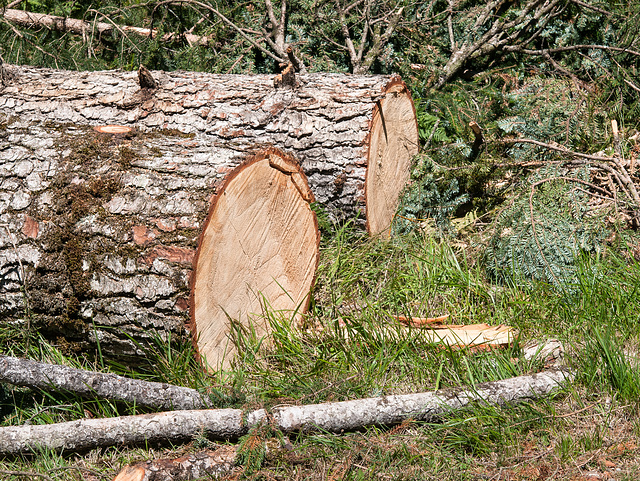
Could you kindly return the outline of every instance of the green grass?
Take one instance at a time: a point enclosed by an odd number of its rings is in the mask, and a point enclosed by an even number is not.
[[[443,242],[414,236],[386,241],[369,239],[346,227],[335,232],[322,246],[322,259],[310,309],[300,320],[292,312],[265,312],[273,333],[268,342],[240,329],[235,333],[241,354],[230,372],[205,375],[194,360],[192,345],[158,339],[145,364],[134,370],[102,360],[90,361],[66,357],[41,337],[14,343],[5,352],[78,367],[98,368],[135,377],[178,384],[209,391],[216,406],[254,408],[289,403],[308,404],[390,394],[418,392],[447,387],[468,387],[484,382],[535,372],[542,368],[541,360],[527,361],[522,358],[522,346],[529,340],[556,337],[567,347],[566,361],[577,373],[577,381],[559,396],[514,405],[492,406],[480,403],[428,423],[407,423],[394,427],[369,427],[358,433],[291,435],[292,450],[283,450],[283,435],[263,426],[240,441],[241,465],[236,475],[248,479],[471,479],[488,479],[501,473],[515,479],[537,479],[534,474],[555,473],[556,479],[571,479],[586,470],[603,470],[601,458],[618,464],[620,479],[632,479],[640,464],[633,460],[638,451],[640,382],[638,336],[640,265],[611,251],[602,257],[581,259],[577,284],[558,289],[542,283],[499,285],[490,283],[472,253]],[[2,425],[49,423],[84,418],[142,413],[140,408],[122,403],[83,400],[71,395],[2,386]],[[451,323],[509,324],[519,330],[521,338],[506,349],[481,352],[440,347],[425,340],[421,330],[400,325],[393,315],[424,317],[449,314]],[[123,463],[163,454],[156,451],[112,448],[79,456],[40,453],[17,459],[0,461],[0,472],[27,471],[43,473],[55,480],[80,479],[81,470],[109,480]],[[186,448],[196,450],[209,443],[200,439]],[[16,332],[0,332],[2,339],[18,339]],[[5,473],[6,479],[25,479]],[[164,455],[176,454],[168,447]]]

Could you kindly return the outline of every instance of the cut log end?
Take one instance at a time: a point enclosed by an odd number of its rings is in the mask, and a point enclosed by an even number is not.
[[[417,119],[414,105],[407,86],[397,77],[386,86],[386,95],[376,104],[370,131],[368,166],[365,186],[367,229],[373,235],[388,235],[399,202],[400,196],[409,179],[412,158],[418,153],[419,144]]]
[[[207,221],[199,242],[192,283],[191,328],[196,349],[208,369],[229,368],[237,350],[231,338],[231,323],[236,321],[245,327],[251,326],[260,338],[269,332],[269,324],[262,312],[266,309],[301,315],[308,303],[308,295],[314,279],[319,253],[319,233],[315,216],[308,203],[312,198],[306,179],[295,160],[274,148],[256,155],[235,169],[227,178],[213,201]]]
[[[97,126],[93,128],[97,132],[107,134],[117,134],[122,135],[131,133],[133,129],[130,127],[118,125],[108,125],[104,126]]]

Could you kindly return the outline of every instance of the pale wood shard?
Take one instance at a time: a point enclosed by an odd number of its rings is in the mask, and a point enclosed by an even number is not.
[[[456,347],[465,347],[474,348],[483,347],[487,348],[505,346],[509,345],[515,340],[515,332],[512,327],[503,325],[495,326],[491,326],[484,323],[478,324],[459,326],[442,326],[442,328],[432,328],[424,331],[424,336],[431,342]]]
[[[445,324],[450,315],[431,318],[424,318],[400,316],[393,316],[401,323],[412,327],[425,328],[420,332],[428,341],[438,344],[442,344],[453,347],[486,348],[502,347],[512,344],[517,334],[512,327],[504,325],[492,326],[485,323],[466,325]]]
[[[315,216],[310,207],[309,198],[302,195],[299,183],[303,182],[302,190],[307,193],[306,181],[295,161],[281,152],[274,149],[257,155],[231,173],[215,198],[199,244],[195,264],[192,299],[192,328],[196,350],[210,369],[229,368],[237,350],[231,335],[231,322],[236,321],[247,327],[251,325],[258,337],[264,337],[269,331],[269,324],[263,313],[268,309],[282,312],[286,317],[301,316],[309,301],[308,296],[315,276],[319,255],[319,233]]]
[[[393,317],[403,324],[412,326],[416,327],[427,326],[434,328],[438,325],[446,325],[444,324],[449,317],[449,315],[445,315],[431,318],[409,317],[399,315]]]
[[[141,406],[162,410],[172,409],[179,410],[200,409],[211,407],[210,401],[197,390],[168,384],[131,379],[113,374],[97,372],[44,363],[26,359],[0,355],[0,382],[46,390],[68,391],[91,399],[95,398],[129,402]]]
[[[237,450],[235,446],[222,446],[215,450],[207,450],[185,455],[178,458],[155,459],[127,466],[120,471],[113,481],[185,481],[204,478],[209,479],[222,477],[230,472],[235,465]]]
[[[300,406],[284,406],[275,408],[269,413],[264,410],[248,412],[231,409],[180,411],[102,419],[90,419],[47,425],[28,425],[0,427],[0,454],[16,454],[32,451],[38,447],[51,450],[80,451],[106,446],[164,442],[184,442],[200,436],[222,439],[235,439],[244,434],[252,427],[265,422],[282,431],[318,431],[341,432],[376,425],[392,425],[408,420],[433,420],[446,413],[466,406],[473,402],[482,402],[497,405],[539,398],[553,393],[575,377],[571,370],[553,369],[541,373],[479,384],[472,389],[453,389],[422,393],[386,396],[348,401]]]
[[[375,109],[370,132],[367,175],[366,180],[366,212],[367,226],[370,233],[376,235],[381,234],[389,236],[391,224],[398,206],[400,195],[409,179],[411,159],[418,153],[419,142],[418,133],[414,126],[416,117],[415,108],[407,89],[402,82],[392,83],[387,88],[385,97],[379,100]]]
[[[118,125],[107,125],[105,126],[97,126],[93,128],[96,132],[108,134],[129,134],[134,130],[130,127]]]

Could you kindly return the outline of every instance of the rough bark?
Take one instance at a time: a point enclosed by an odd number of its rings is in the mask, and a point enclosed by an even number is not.
[[[237,451],[234,446],[223,446],[213,451],[207,450],[173,459],[160,459],[143,462],[123,468],[113,481],[184,481],[204,478],[208,479],[221,477],[227,474],[234,468]]]
[[[78,451],[104,446],[150,442],[178,442],[201,436],[232,439],[246,433],[249,428],[263,422],[270,422],[275,427],[284,431],[322,431],[339,432],[357,429],[370,425],[389,425],[399,423],[407,419],[431,420],[449,411],[462,408],[472,402],[484,402],[492,404],[502,404],[537,398],[553,393],[562,383],[573,380],[573,374],[569,371],[557,369],[532,375],[481,384],[470,390],[442,390],[434,392],[391,396],[303,406],[287,406],[275,408],[269,413],[263,409],[247,413],[234,409],[212,410],[178,411],[155,414],[103,419],[89,419],[49,425],[10,426],[0,428],[0,453],[15,454],[31,450],[38,446],[49,449]]]
[[[152,72],[158,88],[139,88],[137,72],[71,72],[8,66],[8,81],[0,97],[0,318],[29,330],[36,329],[57,340],[59,347],[75,352],[100,347],[102,354],[138,359],[157,337],[186,335],[184,325],[189,323],[190,280],[196,249],[213,196],[224,187],[225,178],[252,154],[269,150],[264,145],[277,145],[294,152],[303,167],[316,198],[334,218],[350,217],[366,208],[371,231],[382,232],[389,223],[408,172],[410,157],[417,147],[407,139],[417,131],[411,100],[401,81],[387,77],[332,75],[299,76],[297,89],[274,89],[272,76],[220,76],[182,72]],[[109,135],[90,128],[109,125]],[[365,207],[365,179],[368,200]]]
[[[0,168],[0,277],[0,314],[5,322],[15,322],[27,329],[37,329],[56,341],[59,347],[70,351],[100,350],[101,355],[139,363],[158,338],[186,338],[191,292],[190,284],[197,243],[216,185],[222,195],[226,187],[220,183],[234,173],[235,166],[247,160],[246,154],[219,147],[172,131],[138,132],[108,135],[89,129],[57,124],[37,125],[15,121],[1,133]],[[299,303],[309,290],[312,276],[297,286],[285,263],[271,264],[264,280],[222,257],[211,269],[224,269],[253,294],[252,301],[263,295],[274,305],[290,309],[278,302],[280,295],[270,298],[263,282],[281,280]],[[291,260],[314,270],[317,262],[317,225],[305,200],[305,222],[287,228],[313,234],[313,251],[304,250]],[[259,183],[266,197],[253,202],[267,201],[268,194],[278,202],[281,184]],[[228,246],[215,245],[210,250],[241,251],[248,240],[232,237]],[[306,186],[303,174],[286,174],[270,168],[302,189]],[[269,232],[253,229],[250,233],[262,239]],[[278,158],[278,151],[271,148],[268,159]],[[275,219],[284,212],[276,210],[268,215]],[[207,270],[200,270],[199,277],[207,277]],[[246,306],[255,312],[255,301]],[[301,220],[287,217],[279,222]],[[238,219],[229,219],[230,229]],[[302,240],[289,234],[288,240]],[[232,310],[223,302],[221,308]],[[278,240],[267,236],[273,244]]]
[[[131,126],[141,130],[162,128],[195,134],[198,142],[242,152],[255,149],[256,145],[268,144],[292,153],[301,164],[316,198],[334,219],[352,217],[359,212],[363,220],[379,198],[385,196],[394,204],[408,177],[410,159],[418,150],[417,122],[410,94],[399,77],[332,74],[299,75],[296,89],[274,89],[274,76],[215,75],[189,72],[151,72],[158,83],[156,90],[140,89],[134,72],[107,71],[99,72],[72,72],[11,66],[13,81],[1,91],[0,114],[43,122],[61,122],[83,125],[119,124]],[[365,201],[365,181],[368,163],[380,166],[379,178],[384,178],[386,172],[394,173],[394,184],[384,185],[385,192],[375,192],[377,185],[369,182]],[[385,231],[391,219],[386,219],[386,226],[372,226],[374,233]],[[379,139],[378,144],[370,154],[371,139]],[[395,172],[400,172],[401,183],[396,180]]]
[[[69,352],[89,352],[99,347],[103,355],[120,357],[124,361],[140,361],[157,338],[186,338],[185,325],[189,320],[189,282],[199,234],[207,212],[215,183],[245,157],[227,149],[215,149],[206,142],[173,131],[105,135],[81,125],[54,123],[33,123],[28,115],[17,117],[13,115],[0,125],[0,315],[3,323],[10,323],[26,332],[37,330],[56,342],[59,348]]]
[[[168,384],[131,379],[113,374],[108,374],[72,368],[66,366],[49,364],[7,356],[0,356],[0,382],[46,390],[57,390],[68,391],[89,398],[95,398],[124,401],[159,410],[181,410],[200,409],[211,407],[209,400],[197,390]]]

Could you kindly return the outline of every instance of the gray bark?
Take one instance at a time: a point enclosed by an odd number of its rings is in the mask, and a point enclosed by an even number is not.
[[[236,448],[232,446],[223,446],[213,451],[207,450],[173,459],[157,459],[139,463],[135,465],[123,468],[113,481],[184,481],[204,478],[208,479],[221,477],[229,473],[235,465]]]
[[[537,398],[553,393],[560,385],[573,379],[573,374],[569,371],[557,369],[536,374],[481,384],[470,390],[444,390],[433,392],[391,396],[303,406],[288,406],[275,408],[269,415],[264,409],[246,413],[234,409],[211,410],[177,411],[155,414],[102,419],[87,419],[51,425],[13,426],[0,428],[0,453],[15,454],[31,450],[38,446],[49,449],[78,451],[103,446],[149,442],[176,442],[192,439],[199,435],[229,439],[242,435],[251,427],[268,420],[276,427],[284,431],[313,431],[318,430],[339,432],[361,428],[370,425],[387,425],[399,423],[407,419],[431,420],[452,410],[459,409],[473,402],[484,402],[492,404],[510,403]]]
[[[147,349],[155,347],[158,338],[186,339],[185,325],[189,319],[189,281],[199,233],[205,219],[214,187],[243,157],[227,149],[212,149],[210,144],[168,131],[120,136],[101,135],[89,127],[58,123],[32,123],[29,115],[20,115],[0,124],[0,320],[26,332],[37,330],[52,340],[66,353],[90,352],[99,348],[104,356],[117,357],[126,362],[143,359]]]
[[[69,391],[87,398],[97,398],[129,402],[159,410],[181,410],[200,409],[211,407],[210,401],[197,390],[163,383],[131,379],[113,374],[108,374],[43,363],[30,360],[0,355],[0,382],[46,390]]]
[[[335,219],[352,217],[364,208],[364,179],[367,161],[367,138],[375,104],[385,97],[385,87],[394,77],[333,74],[297,75],[298,89],[274,89],[274,75],[218,75],[189,72],[151,72],[159,85],[153,92],[140,90],[135,72],[108,71],[94,72],[74,72],[11,66],[13,81],[5,87],[0,98],[0,117],[41,122],[70,123],[77,126],[115,124],[130,126],[140,130],[159,129],[174,129],[196,135],[196,142],[214,149],[222,147],[244,153],[266,143],[290,152],[300,161],[317,201],[324,206]]]

